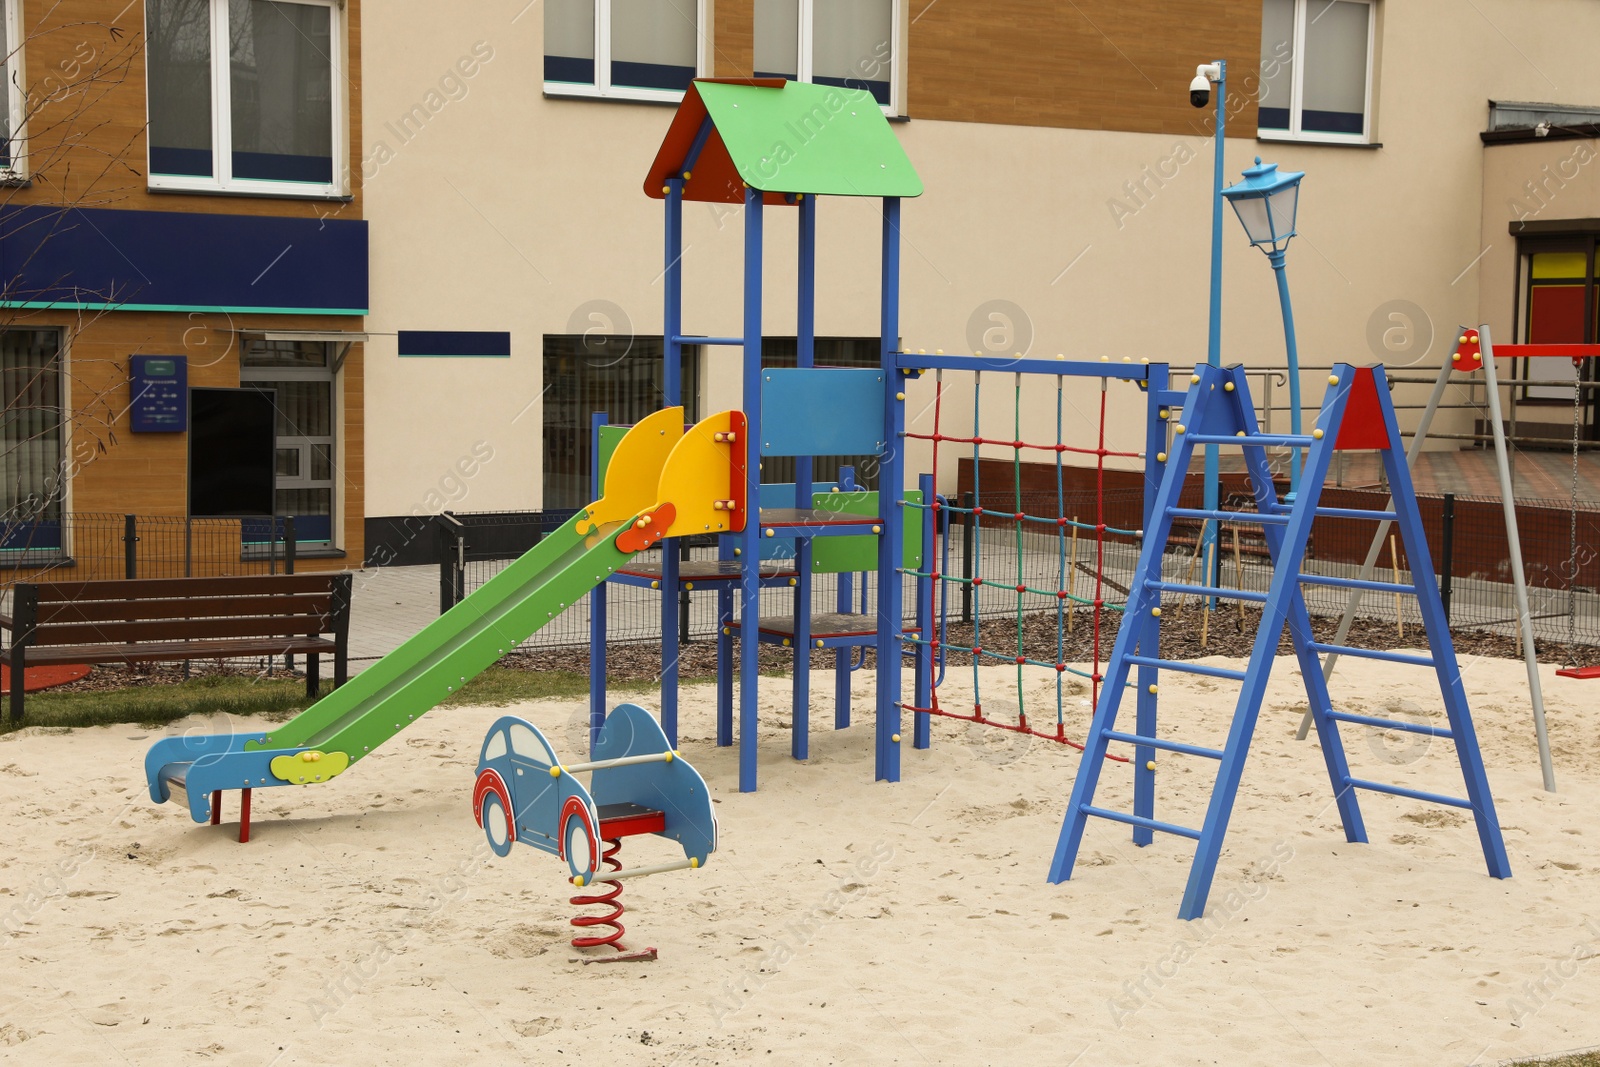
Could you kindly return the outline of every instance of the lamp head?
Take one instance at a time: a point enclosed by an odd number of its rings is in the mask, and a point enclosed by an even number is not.
[[[1222,194],[1233,207],[1252,244],[1269,253],[1281,252],[1295,233],[1299,185],[1304,172],[1278,172],[1276,164],[1262,164],[1258,156],[1255,165],[1244,171],[1242,180],[1222,190]]]

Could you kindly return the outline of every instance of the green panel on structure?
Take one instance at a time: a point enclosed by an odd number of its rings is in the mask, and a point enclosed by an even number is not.
[[[868,91],[789,81],[780,89],[703,81],[696,86],[714,125],[743,181],[765,192],[785,192],[878,197],[916,197],[924,187],[873,96]]]
[[[823,536],[813,538],[813,572],[820,573],[871,572],[877,569],[878,539],[871,535]],[[922,497],[921,491],[908,491],[903,495],[909,503],[904,507],[902,567],[921,570],[921,557],[923,509],[912,504],[921,505]],[[875,516],[880,514],[877,492],[858,491],[854,492],[821,492],[814,494],[814,509],[839,513]]]
[[[598,466],[602,496],[606,473],[613,454],[618,444],[631,427],[623,425],[604,425],[599,428],[599,447]]]

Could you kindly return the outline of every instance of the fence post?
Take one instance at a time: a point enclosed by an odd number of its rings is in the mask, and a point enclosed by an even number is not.
[[[689,643],[690,639],[691,593],[684,583],[680,581],[679,616],[679,637],[680,645]],[[687,538],[679,540],[680,561],[685,562],[689,561],[691,554]]]
[[[1440,593],[1446,624],[1450,623],[1453,582],[1454,515],[1455,495],[1446,492],[1443,496],[1443,505],[1441,527],[1441,562]]]
[[[465,546],[464,527],[452,514],[443,513],[435,517],[438,537],[438,556],[440,571],[440,612],[444,613],[461,601],[464,587],[464,556]]]
[[[135,579],[137,575],[137,517],[133,514],[125,514],[123,538],[124,546],[124,579]]]
[[[295,524],[293,516],[287,516],[284,521],[284,546],[285,574],[290,575],[295,574],[296,550],[297,545],[296,541]]]
[[[961,495],[962,508],[966,509],[963,515],[963,576],[965,580],[962,585],[962,623],[972,623],[972,588],[971,581],[974,571],[972,558],[974,549],[974,495],[970,490]]]

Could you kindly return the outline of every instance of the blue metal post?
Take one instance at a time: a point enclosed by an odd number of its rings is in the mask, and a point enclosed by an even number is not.
[[[590,592],[590,755],[593,756],[606,715],[607,605],[608,582],[599,582]],[[600,455],[600,428],[608,423],[608,415],[602,411],[591,415],[590,440],[592,499],[599,500],[602,495],[602,481],[599,463]]]
[[[915,645],[914,706],[923,708],[930,707],[933,664],[931,640],[934,632],[933,611],[933,584],[931,578],[918,578],[916,584],[916,624],[919,643]],[[936,516],[931,506],[936,498],[932,474],[919,474],[918,483],[924,505],[930,505],[922,510],[921,561],[918,570],[931,573],[935,568],[933,563],[935,547],[934,530]],[[913,742],[916,749],[928,749],[931,743],[931,715],[925,712],[913,714]]]
[[[853,672],[852,662],[855,655],[855,648],[848,646],[835,649],[835,729],[849,728],[851,715],[851,679]],[[836,609],[840,614],[853,612],[853,592],[854,576],[853,572],[841,572],[836,576],[838,581]],[[847,493],[856,490],[854,466],[840,466],[838,486],[840,490]]]
[[[1146,385],[1146,421],[1145,466],[1142,527],[1149,538],[1156,524],[1156,508],[1161,481],[1166,469],[1168,422],[1159,418],[1163,393],[1167,387],[1170,375],[1168,365],[1151,364]],[[1147,746],[1134,746],[1133,814],[1148,819],[1154,819],[1156,750]],[[1144,737],[1157,737],[1159,668],[1142,664],[1137,670],[1136,733]],[[1146,613],[1139,643],[1140,655],[1159,658],[1160,619]],[[1152,844],[1153,832],[1149,827],[1134,825],[1131,838],[1138,847]]]
[[[683,180],[676,177],[667,180],[664,291],[664,401],[668,407],[681,404],[681,377],[682,345],[677,339],[682,333],[682,272],[681,268]],[[677,745],[679,661],[678,601],[680,584],[678,539],[668,538],[660,543],[662,566],[659,603],[662,641],[660,724],[670,744]]]
[[[1297,344],[1290,294],[1285,271],[1285,249],[1268,249],[1267,254],[1275,274],[1282,315],[1288,366],[1291,434],[1300,435],[1302,422]],[[1301,449],[1297,444],[1291,448],[1290,487],[1289,499],[1293,499],[1298,491],[1300,479]]]
[[[760,596],[759,577],[761,528],[759,518],[760,481],[762,318],[763,193],[747,187],[744,202],[744,258],[742,402],[747,421],[747,498],[749,513],[739,543],[741,550],[740,611],[741,627],[739,681],[739,791],[752,792],[757,789],[758,720],[759,716],[758,667]]]
[[[811,537],[798,537],[796,541],[796,581],[794,601],[794,648],[791,741],[792,757],[797,760],[808,759],[811,648],[812,572],[813,545]],[[797,202],[798,217],[797,367],[804,368],[814,367],[815,343],[815,266],[816,198],[802,195]],[[795,459],[795,508],[810,509],[813,504],[813,456],[800,456]]]
[[[1217,64],[1219,72],[1215,93],[1214,172],[1207,361],[1211,367],[1221,367],[1222,265],[1222,243],[1225,173],[1226,60],[1219,60]],[[1220,466],[1218,445],[1206,445],[1204,451],[1203,505],[1208,511],[1218,508]],[[1202,533],[1201,559],[1208,561],[1206,584],[1217,585],[1220,573],[1220,555],[1217,551],[1217,523],[1207,523]],[[1206,599],[1204,608],[1211,611],[1215,606],[1215,597]]]
[[[896,367],[895,354],[899,346],[899,288],[901,203],[898,197],[883,198],[881,309],[880,323],[881,363],[885,380],[885,447],[878,488],[883,521],[878,554],[878,593],[876,779],[894,782],[900,779],[899,739],[901,718],[903,619],[901,574],[903,511],[900,501],[904,494],[904,374]]]

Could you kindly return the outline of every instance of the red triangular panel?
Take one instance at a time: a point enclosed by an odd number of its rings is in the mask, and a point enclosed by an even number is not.
[[[1344,408],[1334,450],[1368,450],[1390,448],[1390,442],[1383,410],[1371,368],[1358,368]]]

